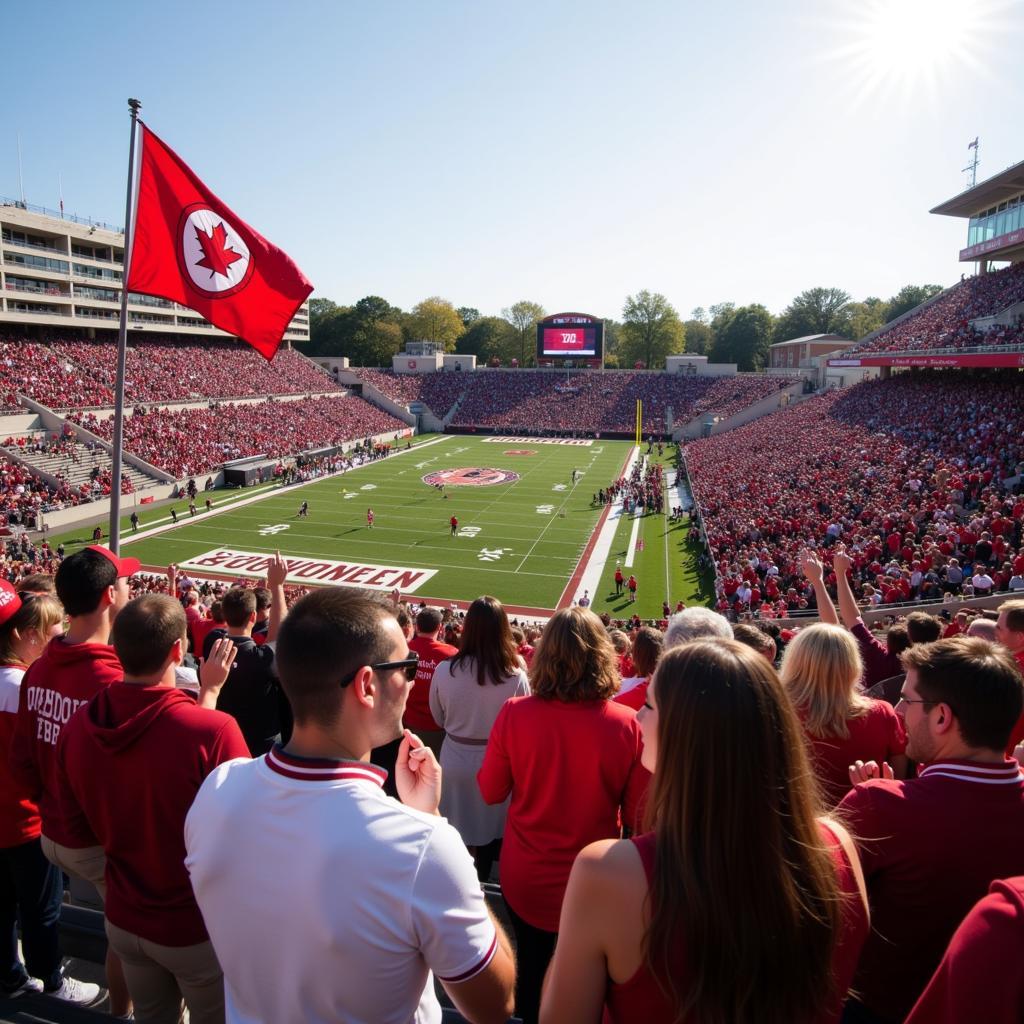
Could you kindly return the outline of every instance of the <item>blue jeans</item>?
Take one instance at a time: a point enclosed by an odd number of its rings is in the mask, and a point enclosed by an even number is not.
[[[43,855],[38,838],[18,846],[0,849],[0,939],[5,945],[0,957],[0,982],[14,985],[23,980],[25,971],[18,957],[16,924],[20,921],[24,954],[28,973],[33,977],[40,978],[49,989],[60,985],[61,956],[59,947],[58,924],[62,894],[61,872]]]

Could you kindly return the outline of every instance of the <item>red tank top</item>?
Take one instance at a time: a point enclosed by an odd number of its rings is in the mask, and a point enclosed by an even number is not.
[[[814,1024],[838,1024],[842,1014],[842,1005],[853,978],[861,948],[869,930],[867,913],[859,892],[854,872],[838,839],[825,825],[821,825],[822,835],[831,850],[835,861],[844,908],[840,937],[833,956],[833,970],[840,995],[829,1004],[816,1019]],[[605,1000],[603,1024],[650,1024],[655,1021],[674,1021],[675,1011],[646,965],[642,964],[627,982],[620,984],[609,980]],[[651,832],[632,839],[642,861],[649,886],[652,880],[656,853],[655,833]]]

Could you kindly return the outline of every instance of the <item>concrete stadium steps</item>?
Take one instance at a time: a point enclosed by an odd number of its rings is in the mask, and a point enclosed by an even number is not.
[[[15,445],[7,446],[4,451],[44,477],[56,478],[58,474],[73,488],[91,481],[91,472],[96,466],[103,470],[112,470],[112,457],[101,447],[88,448],[85,444],[75,443],[76,460],[70,455],[56,455],[38,452]],[[122,467],[124,475],[130,479],[136,492],[163,483],[160,479],[145,473],[125,461]]]

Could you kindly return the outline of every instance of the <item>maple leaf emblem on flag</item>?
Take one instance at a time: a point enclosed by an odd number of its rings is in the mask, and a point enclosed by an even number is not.
[[[211,280],[215,273],[227,278],[229,268],[238,261],[244,258],[242,254],[238,253],[227,244],[227,234],[222,222],[213,226],[209,235],[198,226],[195,226],[196,238],[203,250],[203,258],[196,261],[195,266],[204,268],[209,270]]]

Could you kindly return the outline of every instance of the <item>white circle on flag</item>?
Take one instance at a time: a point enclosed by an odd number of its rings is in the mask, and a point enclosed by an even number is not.
[[[228,220],[208,207],[195,206],[183,217],[180,239],[182,263],[193,285],[200,291],[211,296],[219,296],[235,290],[245,283],[252,269],[252,258],[249,248]]]

